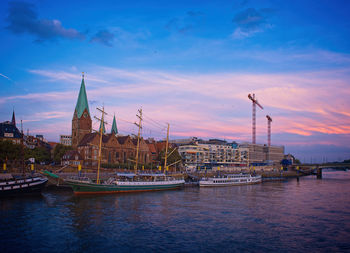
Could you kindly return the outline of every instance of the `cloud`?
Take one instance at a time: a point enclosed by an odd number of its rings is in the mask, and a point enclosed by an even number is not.
[[[243,142],[251,140],[251,103],[247,97],[248,93],[255,93],[265,110],[257,110],[257,143],[266,143],[266,131],[267,123],[264,115],[268,114],[273,118],[272,127],[272,143],[280,145],[304,145],[313,144],[349,146],[350,140],[350,109],[349,70],[339,69],[328,70],[262,74],[256,73],[216,73],[198,74],[153,70],[131,70],[100,66],[94,66],[87,69],[85,80],[91,115],[99,115],[95,107],[104,104],[107,111],[111,116],[106,119],[111,124],[113,112],[116,114],[118,127],[125,134],[135,133],[137,129],[130,123],[136,120],[135,112],[142,106],[145,115],[163,126],[168,121],[171,126],[171,138],[180,138],[194,136],[205,138],[219,138]],[[55,91],[0,97],[0,104],[15,104],[16,108],[23,108],[27,110],[23,119],[35,119],[37,122],[28,122],[30,129],[37,129],[39,124],[43,132],[45,127],[55,121],[62,127],[48,133],[55,138],[71,127],[71,119],[78,94],[81,80],[80,74],[68,67],[64,70],[37,69],[29,71],[50,81],[50,88],[60,84],[60,92]],[[164,129],[144,120],[144,137],[164,138],[165,134]],[[62,86],[62,82],[70,84]]]
[[[192,31],[202,23],[204,15],[205,14],[199,11],[192,11],[192,10],[187,12],[184,16],[172,18],[167,24],[165,28],[170,31],[175,31],[182,34],[186,34],[191,31]]]
[[[240,39],[253,36],[255,34],[263,31],[266,29],[271,27],[271,24],[268,23],[268,19],[269,15],[273,14],[275,10],[268,8],[260,9],[259,11],[254,8],[248,8],[236,14],[232,21],[237,27],[233,33],[232,38],[236,39]]]
[[[157,121],[178,123],[173,129],[175,134],[179,136],[187,136],[191,133],[196,133],[201,137],[223,137],[242,140],[249,140],[251,120],[250,102],[247,97],[248,93],[255,92],[265,111],[258,111],[258,136],[264,136],[266,123],[265,115],[270,114],[273,119],[273,134],[279,133],[302,136],[306,139],[316,134],[335,135],[350,135],[350,119],[349,115],[350,105],[347,98],[350,94],[348,90],[348,74],[343,72],[337,73],[333,70],[328,73],[324,71],[318,72],[306,72],[274,74],[255,74],[229,73],[207,74],[185,74],[147,70],[131,71],[120,69],[100,66],[91,70],[91,80],[87,76],[85,81],[90,101],[103,101],[107,109],[116,112],[119,116],[130,121],[135,120],[129,116],[134,115],[138,107],[142,105],[147,113]],[[66,94],[70,94],[71,104],[75,103],[78,87],[74,86],[74,90],[63,93],[35,94],[6,98],[6,102],[10,99],[26,99],[55,98],[60,100],[67,99]],[[31,72],[53,78],[56,72],[47,70],[36,70]],[[74,74],[61,71],[60,76],[69,76]],[[75,82],[80,83],[78,74]]]
[[[11,31],[16,34],[28,33],[35,36],[38,42],[43,41],[50,40],[54,40],[59,38],[72,39],[77,39],[81,40],[86,39],[84,35],[76,30],[71,28],[67,29],[63,27],[60,21],[58,20],[39,19],[33,4],[25,2],[9,2],[9,13],[7,19],[8,24],[7,29]]]
[[[100,30],[94,35],[90,41],[90,42],[94,42],[102,44],[109,47],[112,47],[112,43],[115,37],[113,33],[112,33],[107,30]]]
[[[76,68],[73,68],[74,73],[72,73],[64,71],[57,71],[37,70],[34,69],[28,70],[31,73],[50,78],[47,80],[51,82],[60,81],[64,81],[70,83],[80,84],[81,78],[81,76],[77,75],[76,72]],[[88,76],[89,80],[100,83],[105,83],[106,81],[95,76],[85,72],[85,76]]]
[[[189,11],[188,10],[187,15],[188,15],[192,17],[194,17],[203,16],[204,14],[202,12],[198,11],[191,11],[193,10]]]
[[[0,73],[0,77],[1,76],[5,78],[8,79],[8,80],[13,82],[14,81],[5,75]]]

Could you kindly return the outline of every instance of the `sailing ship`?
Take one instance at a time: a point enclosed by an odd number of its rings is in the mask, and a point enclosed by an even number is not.
[[[202,178],[199,182],[199,186],[203,187],[214,186],[227,186],[240,185],[257,184],[262,182],[262,180],[261,175],[257,175],[245,174],[241,173],[239,174],[228,174],[217,176],[218,177]]]
[[[176,189],[182,187],[185,182],[183,178],[175,178],[162,173],[137,173],[140,142],[140,134],[142,119],[142,108],[138,112],[139,124],[134,123],[138,126],[138,135],[136,153],[136,159],[134,169],[134,173],[119,173],[105,181],[101,181],[99,176],[101,159],[101,150],[103,130],[101,126],[99,131],[100,135],[100,141],[98,159],[98,164],[96,182],[88,178],[71,178],[64,181],[73,189],[74,194],[78,195],[81,194],[106,194],[122,192],[154,191]],[[167,160],[169,127],[169,123],[168,126],[167,137],[164,168],[168,168],[166,162]],[[102,114],[101,119],[96,118],[101,121],[101,125],[105,123],[104,118],[105,112],[103,107],[102,109],[97,108]]]

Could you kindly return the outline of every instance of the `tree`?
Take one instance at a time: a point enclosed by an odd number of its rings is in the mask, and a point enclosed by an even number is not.
[[[42,163],[40,162],[44,162],[47,163],[51,161],[51,156],[50,151],[43,147],[37,147],[33,149],[26,149],[25,152],[25,159],[27,160],[30,158],[35,158],[35,162]]]
[[[299,159],[295,159],[294,163],[297,164],[301,164],[301,163]]]
[[[60,163],[61,160],[63,156],[68,150],[72,150],[72,147],[70,146],[66,146],[61,144],[57,144],[54,150],[54,159],[55,163]]]
[[[21,145],[19,144],[14,144],[12,141],[8,140],[0,140],[0,159],[2,162],[6,162],[8,160],[12,161],[13,160],[19,160],[21,157]]]
[[[181,161],[182,159],[177,149],[174,151],[173,152],[174,148],[169,148],[168,153],[169,154],[167,158],[167,165],[173,164],[174,163],[180,160]],[[159,153],[158,157],[158,161],[160,161],[162,166],[164,165],[165,155],[165,149],[164,149]]]

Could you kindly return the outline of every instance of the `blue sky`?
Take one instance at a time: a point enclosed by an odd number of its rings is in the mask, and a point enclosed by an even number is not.
[[[292,152],[303,161],[347,159],[350,155],[350,104],[349,100],[350,50],[349,38],[350,34],[350,1],[178,1],[170,3],[166,1],[38,1],[2,1],[0,8],[0,26],[1,40],[0,57],[0,120],[9,120],[14,106],[18,120],[23,119],[24,127],[34,134],[44,134],[48,140],[57,141],[60,134],[70,134],[71,120],[81,80],[81,72],[85,72],[90,111],[95,115],[95,108],[103,103],[110,114],[116,114],[119,129],[126,134],[136,132],[131,122],[135,121],[136,110],[142,106],[149,121],[145,121],[144,136],[163,138],[165,121],[171,123],[171,134],[174,139],[196,135],[203,138],[222,138],[242,142],[251,140],[251,105],[246,95],[254,92],[265,109],[257,112],[257,143],[266,143],[266,113],[272,117],[272,144],[286,146],[286,152]]]

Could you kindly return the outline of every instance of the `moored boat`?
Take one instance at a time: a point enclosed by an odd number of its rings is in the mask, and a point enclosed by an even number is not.
[[[180,188],[184,185],[185,181],[182,179],[178,179],[168,176],[164,174],[133,174],[127,173],[123,174],[119,173],[115,178],[110,178],[107,180],[98,184],[87,178],[83,178],[69,179],[64,181],[71,186],[75,194],[106,194],[110,193],[131,192],[152,191],[167,190]]]
[[[257,184],[262,182],[262,180],[261,175],[256,175],[246,174],[240,173],[242,174],[230,174],[220,175],[216,177],[204,178],[203,178],[199,181],[199,185],[202,187],[215,186],[225,186],[240,185]]]
[[[3,174],[0,178],[0,197],[18,195],[31,194],[40,193],[41,191],[45,186],[48,180],[48,179],[43,177],[37,176],[32,176],[14,177],[10,174]]]
[[[153,191],[176,189],[182,187],[185,182],[183,178],[178,179],[167,175],[154,173],[150,174],[139,173],[137,169],[138,168],[139,150],[142,115],[142,110],[140,108],[138,117],[139,119],[139,124],[135,124],[139,127],[138,133],[134,172],[132,173],[117,174],[116,177],[112,177],[105,181],[100,180],[101,147],[103,131],[101,127],[99,132],[100,136],[100,140],[97,173],[96,182],[88,178],[81,178],[81,177],[64,180],[69,186],[71,186],[75,194],[105,194],[123,192]],[[168,141],[169,127],[169,123],[168,126],[165,156],[164,169],[168,168],[167,165]],[[103,107],[102,109],[96,108],[102,113],[101,122],[101,126],[104,124],[104,118],[105,112]]]

